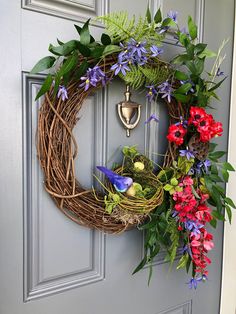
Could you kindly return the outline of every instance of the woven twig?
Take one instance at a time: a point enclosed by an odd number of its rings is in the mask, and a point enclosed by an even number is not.
[[[78,87],[78,83],[72,81],[67,87],[69,97],[67,101],[62,101],[53,95],[53,88],[46,94],[45,99],[39,111],[37,139],[37,146],[38,156],[45,178],[45,189],[51,195],[57,206],[65,215],[78,224],[110,233],[119,233],[142,221],[152,209],[161,204],[163,197],[163,190],[158,188],[155,197],[146,201],[146,211],[140,212],[132,207],[128,198],[123,200],[122,204],[111,215],[106,213],[104,202],[101,202],[92,190],[85,190],[75,177],[74,161],[78,153],[78,149],[76,141],[73,135],[73,129],[77,122],[79,112],[85,99],[92,93],[102,87],[91,88],[87,91]],[[110,70],[111,64],[114,64],[115,56],[110,56],[99,64],[102,69],[108,78],[108,83],[112,78],[113,74]],[[184,116],[182,105],[174,103],[168,105],[169,112],[171,120],[179,118],[180,114]],[[176,149],[174,145],[169,144],[164,163],[164,168],[173,163],[176,155]],[[137,207],[139,205],[137,200]]]

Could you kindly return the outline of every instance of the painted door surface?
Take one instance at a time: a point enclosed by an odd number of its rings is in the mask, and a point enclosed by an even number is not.
[[[0,0],[0,82],[1,96],[0,127],[1,131],[0,176],[1,180],[0,241],[0,314],[163,314],[217,314],[219,310],[221,271],[222,237],[223,228],[220,224],[215,235],[215,248],[211,255],[213,262],[210,268],[210,280],[196,291],[189,290],[186,284],[188,278],[183,271],[173,271],[169,273],[161,255],[156,260],[151,285],[147,286],[147,268],[134,276],[130,275],[142,257],[143,235],[134,229],[119,236],[106,235],[77,225],[65,217],[56,207],[43,188],[43,179],[36,156],[35,137],[38,109],[41,101],[35,103],[34,98],[42,83],[43,76],[28,74],[35,62],[47,54],[48,43],[55,43],[57,37],[64,41],[76,38],[76,32],[72,24],[116,10],[127,10],[132,14],[144,14],[147,5],[146,0],[21,0]],[[153,108],[145,105],[145,96],[139,93],[134,93],[133,98],[143,105],[141,122],[128,140],[116,116],[116,104],[123,99],[124,86],[115,80],[108,88],[88,98],[80,114],[81,118],[75,130],[80,152],[76,167],[77,176],[82,184],[88,187],[92,185],[95,165],[104,164],[115,154],[118,146],[139,144],[139,150],[144,151],[153,157],[152,152],[164,152],[167,121],[163,104]],[[150,4],[152,10],[162,7],[165,14],[171,9],[178,11],[180,24],[184,27],[188,14],[194,16],[199,28],[199,38],[208,43],[213,50],[218,47],[223,38],[231,37],[231,41],[227,47],[227,59],[222,70],[228,75],[228,80],[220,92],[221,102],[216,117],[224,123],[225,135],[219,140],[221,149],[227,150],[227,129],[228,117],[234,6],[233,0],[151,0]],[[145,118],[154,111],[162,118],[160,123],[144,127]],[[165,50],[171,55],[177,52],[171,41],[165,44]],[[101,25],[95,23],[92,27],[92,32],[98,37],[102,30]]]

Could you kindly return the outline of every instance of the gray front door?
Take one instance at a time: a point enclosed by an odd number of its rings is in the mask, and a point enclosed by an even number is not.
[[[117,10],[127,10],[133,14],[144,14],[147,5],[146,0],[82,0],[22,0],[22,7],[19,0],[0,0],[0,64],[1,118],[0,189],[1,193],[0,226],[0,314],[164,314],[217,314],[219,310],[221,271],[222,239],[222,224],[215,233],[215,248],[211,256],[213,262],[210,268],[210,280],[196,291],[189,290],[186,284],[188,276],[182,271],[168,273],[168,267],[161,256],[156,259],[151,285],[147,286],[147,268],[134,276],[130,275],[142,257],[143,235],[134,229],[119,236],[106,235],[77,225],[65,217],[56,207],[43,188],[43,180],[37,160],[35,145],[35,135],[38,109],[41,101],[35,103],[34,98],[42,83],[42,76],[30,75],[29,71],[38,59],[46,55],[49,42],[55,43],[56,37],[65,41],[77,36],[72,25],[76,22]],[[144,121],[149,113],[156,111],[164,122],[164,111],[163,104],[156,108],[146,107],[144,96],[136,93],[133,99],[143,104],[142,117],[139,127],[127,138],[116,117],[115,106],[123,97],[124,86],[119,82],[114,82],[110,87],[88,98],[81,114],[81,119],[76,127],[75,134],[78,141],[80,152],[76,167],[78,177],[83,185],[91,186],[94,166],[106,162],[115,152],[118,146],[138,144],[142,152],[162,151],[165,137],[162,124],[145,128]],[[155,10],[161,5],[165,14],[171,9],[179,12],[179,19],[184,27],[188,15],[195,17],[199,30],[199,39],[207,42],[212,49],[217,49],[223,38],[233,37],[234,0],[205,0],[150,0],[151,9]],[[220,92],[221,102],[217,115],[224,124],[225,134],[220,141],[222,150],[227,150],[227,131],[231,66],[232,39],[227,48],[227,60],[222,68],[229,77]],[[101,34],[101,25],[94,25],[92,29],[95,36]],[[176,49],[170,41],[165,47],[172,55]]]

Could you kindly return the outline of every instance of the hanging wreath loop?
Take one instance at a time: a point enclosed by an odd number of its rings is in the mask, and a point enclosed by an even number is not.
[[[182,252],[177,268],[192,267],[192,275],[189,282],[190,288],[196,288],[199,282],[205,281],[208,275],[207,266],[211,261],[206,255],[213,247],[213,237],[206,227],[208,223],[215,227],[217,220],[224,220],[224,209],[231,220],[231,207],[235,208],[235,204],[226,194],[219,182],[228,181],[229,171],[235,171],[231,164],[219,160],[225,153],[221,151],[215,151],[217,144],[210,142],[213,138],[221,136],[223,131],[222,123],[214,119],[213,115],[206,112],[207,107],[213,98],[218,99],[216,92],[225,79],[220,67],[223,58],[221,53],[226,41],[224,41],[217,54],[208,49],[206,44],[197,42],[197,27],[191,17],[188,18],[188,31],[180,30],[177,21],[177,13],[171,10],[163,20],[160,8],[153,17],[149,9],[144,17],[129,19],[127,12],[115,12],[100,18],[105,23],[106,31],[97,42],[89,32],[89,19],[82,27],[75,25],[80,40],[74,40],[64,43],[58,40],[59,46],[50,45],[49,50],[53,55],[42,59],[33,67],[32,74],[51,69],[38,93],[36,99],[45,94],[38,116],[37,148],[38,156],[45,179],[45,188],[61,211],[72,220],[81,225],[110,233],[119,233],[136,226],[145,231],[145,246],[143,259],[134,272],[138,271],[147,264],[151,267],[153,260],[161,248],[166,249],[166,259],[172,263],[176,260],[178,247],[183,245]],[[73,131],[83,104],[87,97],[111,82],[115,75],[131,88],[137,90],[146,90],[147,106],[159,99],[158,105],[166,106],[169,122],[167,151],[164,156],[162,165],[156,165],[146,156],[138,152],[137,147],[123,147],[123,161],[111,170],[102,165],[97,165],[97,169],[105,175],[105,180],[96,178],[102,188],[98,191],[83,188],[79,181],[75,176],[75,160],[80,152]],[[184,52],[176,56],[168,62],[162,56],[165,51],[163,45],[166,34],[173,37],[183,48]],[[216,58],[211,71],[204,71],[206,58]],[[153,114],[144,123],[158,123],[160,119]]]

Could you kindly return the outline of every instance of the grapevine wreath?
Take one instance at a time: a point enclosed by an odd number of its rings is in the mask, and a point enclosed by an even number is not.
[[[188,285],[196,289],[198,282],[207,280],[207,265],[211,262],[206,253],[214,247],[212,234],[207,231],[206,226],[209,222],[215,228],[218,220],[224,220],[224,209],[231,221],[231,207],[235,207],[233,201],[226,196],[222,183],[228,181],[229,172],[235,169],[227,162],[218,162],[225,152],[215,150],[217,145],[210,142],[214,138],[223,134],[222,123],[214,120],[213,115],[205,112],[212,98],[218,98],[215,92],[225,78],[220,66],[224,58],[221,54],[224,46],[224,41],[217,54],[208,49],[206,44],[197,42],[197,27],[191,17],[188,18],[188,28],[180,29],[177,22],[177,12],[170,11],[164,19],[159,8],[154,17],[147,8],[146,17],[129,18],[127,12],[116,12],[99,18],[105,25],[105,32],[97,42],[89,32],[89,19],[82,27],[75,25],[79,35],[77,39],[65,43],[58,40],[58,46],[50,45],[48,50],[53,54],[40,60],[30,72],[37,73],[48,69],[48,74],[36,98],[45,96],[39,111],[37,145],[38,156],[45,178],[45,188],[63,213],[78,224],[110,233],[119,233],[135,226],[140,230],[145,230],[145,250],[143,259],[134,272],[149,264],[151,273],[152,261],[161,249],[165,248],[167,261],[171,263],[179,256],[179,247],[181,251],[177,269],[186,267],[187,272],[192,265],[192,274]],[[98,191],[84,189],[76,178],[74,161],[78,153],[78,149],[73,129],[79,119],[79,113],[85,99],[92,93],[111,83],[115,77],[120,78],[130,89],[146,90],[147,106],[159,99],[159,105],[167,107],[170,124],[167,135],[168,145],[162,165],[158,165],[137,150],[137,146],[123,147],[123,159],[121,163],[109,169],[101,165],[96,166],[105,176],[104,180],[96,177],[102,188]],[[163,45],[167,34],[182,47],[182,52],[167,62],[164,57],[165,49]],[[206,58],[214,58],[215,62],[211,71],[204,71]],[[145,123],[158,123],[158,118],[153,113]]]

